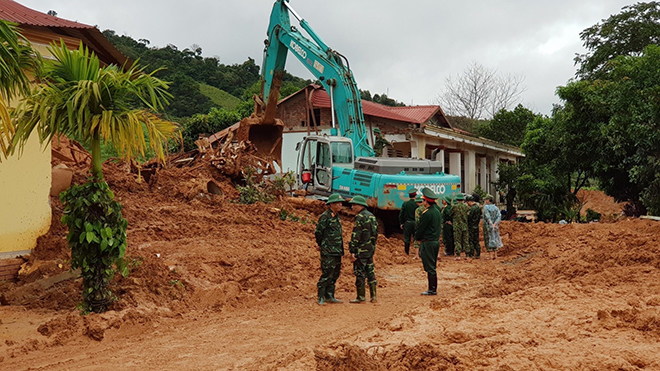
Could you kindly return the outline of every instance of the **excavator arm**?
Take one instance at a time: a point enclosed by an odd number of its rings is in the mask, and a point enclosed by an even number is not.
[[[346,58],[326,45],[306,21],[299,16],[290,6],[287,0],[277,0],[274,4],[270,19],[262,69],[262,94],[264,105],[263,123],[267,125],[273,123],[287,56],[289,51],[319,80],[330,96],[332,105],[332,135],[337,135],[337,128],[340,135],[352,139],[356,156],[372,157],[374,153],[372,147],[368,145],[360,94]],[[290,13],[297,19],[301,27],[313,40],[306,38],[298,28],[290,24]]]

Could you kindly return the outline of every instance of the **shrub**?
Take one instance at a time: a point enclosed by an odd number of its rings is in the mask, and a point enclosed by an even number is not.
[[[95,312],[100,313],[106,311],[114,298],[109,286],[117,267],[125,277],[128,273],[128,268],[123,259],[126,248],[126,236],[127,221],[122,217],[120,204],[114,200],[114,195],[107,183],[97,178],[90,178],[87,183],[80,185],[73,185],[67,190],[61,193],[60,198],[64,206],[62,222],[67,225],[69,230],[67,237],[71,251],[71,265],[72,269],[80,268],[83,281],[83,300],[81,304],[83,312]]]
[[[586,213],[586,220],[587,222],[594,221],[594,220],[597,221],[601,219],[601,214],[589,208]]]

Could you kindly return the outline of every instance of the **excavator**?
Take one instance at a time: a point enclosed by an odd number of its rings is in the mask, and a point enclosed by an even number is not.
[[[276,118],[276,110],[287,56],[289,51],[310,71],[329,94],[331,103],[332,127],[329,134],[307,136],[295,146],[298,153],[295,174],[298,188],[305,190],[307,194],[322,198],[336,192],[349,199],[356,195],[365,197],[370,207],[380,210],[399,210],[411,189],[428,187],[441,196],[453,196],[460,191],[460,178],[455,175],[444,174],[442,162],[422,159],[374,157],[374,151],[368,142],[361,101],[361,97],[347,58],[337,51],[330,48],[312,28],[291,6],[288,0],[276,0],[271,13],[262,67],[262,84],[260,97],[255,97],[258,120],[249,124],[249,139],[261,154],[270,158],[281,158],[282,136],[283,123]],[[306,37],[297,26],[291,24],[290,14],[296,19],[300,27],[310,38]]]

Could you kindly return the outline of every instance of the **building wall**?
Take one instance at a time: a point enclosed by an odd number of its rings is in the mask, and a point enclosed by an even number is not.
[[[304,92],[302,93],[288,99],[288,100],[278,106],[278,112],[277,116],[285,123],[284,131],[307,131],[309,125],[313,125],[313,121],[311,116],[313,113],[313,109],[310,113],[309,124],[307,122],[308,118],[307,118],[305,98]],[[329,107],[324,109],[320,109],[320,122],[316,123],[319,128],[330,128],[332,124],[332,119]],[[313,130],[317,129],[313,126],[309,127]]]
[[[38,134],[34,132],[28,141],[21,155],[17,153],[1,161],[0,166],[0,259],[23,255],[27,253],[36,246],[37,238],[47,232],[50,226],[52,217],[49,197],[51,184],[51,149],[50,144],[42,147],[39,142]],[[70,49],[77,48],[80,40],[61,36],[38,28],[28,27],[22,27],[22,33],[45,58],[52,58],[46,47],[54,40],[58,40],[62,38]]]
[[[51,181],[51,157],[50,144],[43,148],[39,143],[38,135],[34,134],[28,141],[20,158],[17,154],[3,160],[0,167],[0,258],[10,257],[23,254],[32,249],[36,246],[36,239],[48,231],[51,221],[51,210],[49,200]]]

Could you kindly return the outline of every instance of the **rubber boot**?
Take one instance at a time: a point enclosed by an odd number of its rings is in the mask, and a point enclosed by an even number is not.
[[[326,288],[325,297],[326,302],[331,303],[340,304],[343,302],[335,298],[334,294],[335,290],[335,286],[333,285],[334,286],[329,286]]]
[[[404,243],[404,250],[407,256],[408,254],[409,256],[410,247],[410,243]]]
[[[369,283],[370,293],[370,301],[373,303],[377,302],[377,292],[376,294],[377,288],[377,282],[371,282]]]
[[[421,294],[421,295],[428,296],[433,295],[437,295],[437,275],[433,275],[427,272],[428,290],[422,293]]]
[[[357,292],[357,296],[356,299],[352,300],[350,300],[350,303],[363,303],[366,301],[365,294],[365,286],[364,284],[361,286],[357,286],[356,288]]]
[[[325,298],[326,288],[324,287],[319,287],[318,290],[318,296],[317,303],[320,305],[324,305],[325,303]]]

